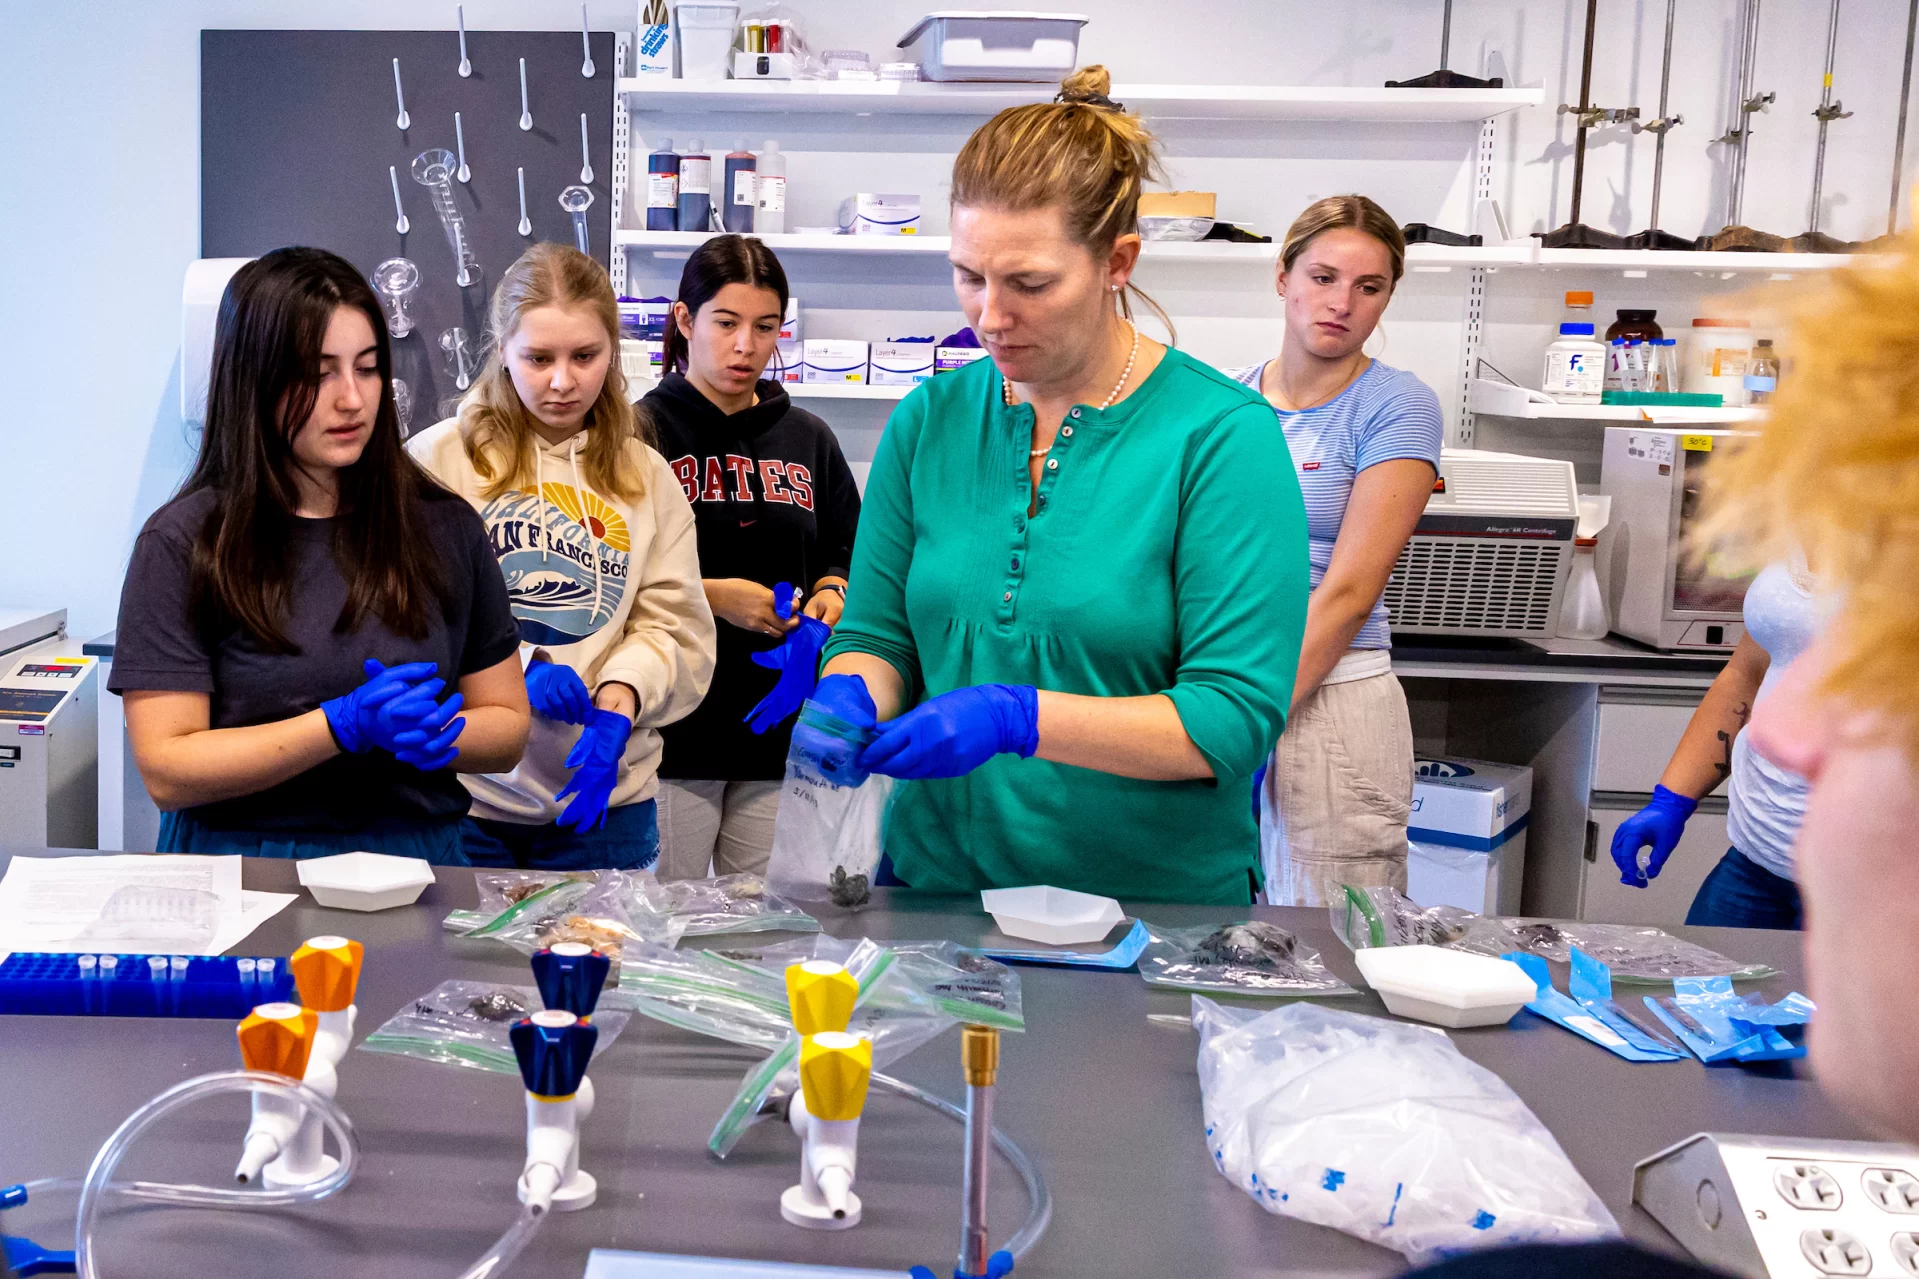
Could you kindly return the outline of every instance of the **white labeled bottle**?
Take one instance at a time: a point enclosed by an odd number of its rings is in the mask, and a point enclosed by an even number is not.
[[[1605,379],[1607,348],[1593,337],[1594,325],[1586,322],[1564,322],[1559,327],[1559,338],[1546,349],[1541,389],[1558,404],[1597,404],[1601,402]]]
[[[758,158],[757,181],[757,197],[758,203],[756,229],[761,234],[782,234],[786,228],[787,168],[785,153],[779,152],[777,141],[767,140]]]

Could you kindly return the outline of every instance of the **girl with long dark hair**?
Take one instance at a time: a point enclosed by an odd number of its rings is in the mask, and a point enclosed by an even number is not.
[[[370,849],[464,865],[458,826],[469,801],[454,773],[509,768],[523,749],[529,716],[517,658],[518,635],[479,519],[410,461],[401,447],[386,326],[373,291],[350,264],[325,250],[286,247],[242,267],[227,288],[218,314],[204,437],[194,470],[179,493],[148,521],[136,543],[121,600],[116,657],[109,687],[124,697],[129,736],[144,783],[163,812],[159,851],[301,857]]]
[[[693,876],[765,870],[791,730],[784,723],[812,687],[821,646],[841,615],[860,505],[856,484],[831,429],[820,418],[794,406],[780,382],[765,379],[789,296],[787,280],[775,254],[758,239],[729,235],[710,239],[692,253],[684,269],[666,340],[664,380],[642,401],[660,431],[661,447],[695,512],[703,590],[718,623],[717,664],[710,692],[698,710],[667,730],[661,772],[662,878]]]

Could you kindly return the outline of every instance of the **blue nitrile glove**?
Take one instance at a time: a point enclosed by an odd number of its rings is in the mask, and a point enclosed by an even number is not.
[[[395,734],[391,749],[398,760],[423,771],[436,771],[450,766],[459,754],[455,743],[466,723],[465,718],[456,718],[463,705],[463,694],[456,693],[430,714],[419,721],[417,727]]]
[[[755,734],[763,734],[793,714],[813,692],[818,681],[819,655],[832,630],[817,618],[801,617],[799,626],[778,647],[751,655],[754,664],[782,672],[776,685],[744,718]]]
[[[866,770],[902,779],[951,778],[968,774],[996,754],[1010,752],[1030,758],[1038,747],[1037,690],[1032,686],[989,684],[961,688],[936,696],[880,727],[879,735],[859,756],[858,765]]]
[[[773,587],[774,606],[777,616],[782,620],[790,619],[799,603],[800,591],[790,583],[780,582]]]
[[[820,679],[809,701],[815,707],[847,723],[854,730],[851,738],[826,732],[802,715],[793,732],[792,747],[817,763],[821,775],[834,784],[843,787],[858,787],[867,780],[868,771],[858,765],[858,755],[876,730],[876,709],[862,676],[846,674],[832,674]]]
[[[1001,1249],[988,1257],[983,1276],[970,1276],[956,1266],[953,1272],[953,1279],[1003,1279],[1014,1272],[1015,1260],[1010,1252]],[[915,1266],[908,1271],[910,1279],[936,1279],[933,1272],[929,1267]]]
[[[377,746],[392,749],[392,739],[396,734],[413,728],[436,708],[434,700],[445,682],[434,678],[438,665],[428,662],[406,663],[389,668],[370,658],[362,665],[367,680],[351,692],[320,704],[336,742],[348,753],[361,754]]]
[[[1651,802],[1617,828],[1611,843],[1611,854],[1621,873],[1621,884],[1645,888],[1649,879],[1657,877],[1682,835],[1686,822],[1698,807],[1698,801],[1676,793],[1660,785],[1654,788]],[[1638,852],[1648,844],[1653,850],[1643,874],[1638,866]]]
[[[546,718],[569,724],[583,724],[593,707],[590,693],[578,674],[570,666],[550,661],[535,661],[528,666],[525,673],[525,683],[531,709]]]
[[[564,762],[566,768],[573,770],[570,780],[556,795],[556,801],[575,796],[558,818],[559,824],[572,826],[576,831],[585,832],[603,824],[608,800],[617,780],[619,767],[633,729],[632,720],[616,712],[595,708],[589,713],[579,738]]]

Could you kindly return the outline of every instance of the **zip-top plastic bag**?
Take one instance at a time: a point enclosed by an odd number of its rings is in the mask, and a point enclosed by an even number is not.
[[[505,984],[449,980],[402,1008],[358,1045],[362,1050],[505,1074],[518,1074],[519,1067],[508,1033],[513,1023],[545,1007],[536,987]],[[604,1052],[625,1028],[630,1016],[625,1011],[601,1009],[591,1018],[599,1033],[596,1052]]]
[[[717,1124],[708,1147],[724,1158],[751,1124],[797,1088],[798,1036],[793,1032],[784,975],[790,965],[816,959],[840,963],[861,987],[849,1031],[872,1041],[875,1069],[885,1067],[963,1020],[1014,1030],[1023,1030],[1017,973],[975,956],[978,967],[969,969],[944,950],[948,943],[911,944],[904,954],[867,939],[846,941],[823,935],[759,947],[680,952],[645,944],[629,949],[619,989],[602,1000],[681,1028],[769,1051],[771,1056],[748,1072]]]
[[[1268,996],[1352,995],[1359,992],[1326,969],[1317,952],[1299,942],[1293,934],[1270,923],[1249,920],[1233,923],[1182,928],[1162,928],[1147,922],[1149,941],[1137,962],[1140,974],[1147,984],[1185,990]]]
[[[676,948],[684,937],[769,931],[818,932],[820,923],[794,903],[773,892],[761,876],[744,873],[703,879],[660,882],[649,875],[634,878],[630,916],[634,927],[646,940]]]
[[[498,941],[527,956],[561,942],[580,942],[604,953],[612,963],[609,981],[617,978],[626,948],[644,939],[634,925],[633,903],[638,885],[652,880],[650,873],[605,870],[584,881],[567,877],[532,891],[464,935],[474,939]]]
[[[1650,926],[1546,919],[1487,917],[1449,906],[1422,907],[1393,888],[1347,886],[1328,909],[1335,934],[1351,948],[1425,943],[1496,957],[1515,951],[1569,964],[1574,946],[1609,967],[1614,983],[1660,984],[1684,977],[1724,976],[1737,980],[1760,979],[1776,975],[1776,970],[1762,963],[1743,963]]]
[[[874,730],[853,725],[808,699],[796,720],[782,784],[767,877],[775,892],[803,903],[857,909],[869,902],[872,883],[880,858],[883,823],[893,779],[873,774],[857,785],[843,785],[852,761],[874,736]]]
[[[1446,1035],[1429,1028],[1297,1002],[1268,1011],[1227,1007],[1194,995],[1192,1019],[1201,1036],[1198,1058],[1207,1147],[1220,1173],[1274,1214],[1325,1225],[1399,1252],[1415,1265],[1466,1249],[1527,1242],[1570,1242],[1618,1235],[1617,1224],[1541,1122],[1497,1075],[1463,1056]]]

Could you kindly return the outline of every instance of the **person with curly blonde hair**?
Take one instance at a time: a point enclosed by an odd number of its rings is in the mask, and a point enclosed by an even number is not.
[[[1698,532],[1703,546],[1735,551],[1751,564],[1780,559],[1799,547],[1840,603],[1824,634],[1786,671],[1747,729],[1756,750],[1808,780],[1811,788],[1794,855],[1805,915],[1807,988],[1820,1009],[1810,1039],[1813,1066],[1824,1087],[1862,1119],[1912,1140],[1919,1137],[1919,1049],[1909,1033],[1912,962],[1919,962],[1919,844],[1913,818],[1919,811],[1919,242],[1909,237],[1895,260],[1837,272],[1799,298],[1792,309],[1787,369],[1766,422],[1754,438],[1720,457],[1707,474],[1708,517]]]

